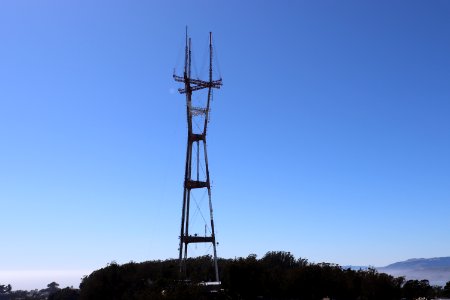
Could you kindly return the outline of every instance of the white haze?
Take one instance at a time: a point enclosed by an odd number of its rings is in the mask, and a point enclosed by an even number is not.
[[[47,288],[47,285],[52,282],[57,282],[60,288],[71,287],[78,288],[82,277],[91,273],[91,271],[81,270],[10,270],[12,271],[4,270],[0,270],[0,284],[5,284],[3,285],[11,284],[13,290],[30,290]]]

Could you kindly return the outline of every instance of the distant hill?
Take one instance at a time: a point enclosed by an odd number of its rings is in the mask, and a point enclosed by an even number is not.
[[[446,282],[450,281],[450,257],[440,257],[436,258],[416,258],[394,263],[384,267],[375,268],[380,272],[389,274],[397,277],[404,276],[408,279],[415,279],[419,280],[426,279],[430,280],[430,285],[439,285],[443,286]]]

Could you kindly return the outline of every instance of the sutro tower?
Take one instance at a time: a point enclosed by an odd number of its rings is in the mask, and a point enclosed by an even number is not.
[[[209,33],[209,76],[208,80],[203,80],[191,77],[191,39],[188,35],[186,29],[186,39],[184,69],[183,76],[172,75],[175,81],[184,83],[184,88],[177,89],[179,92],[186,95],[186,106],[188,131],[184,185],[179,250],[180,273],[186,274],[186,262],[188,254],[188,245],[194,243],[210,243],[213,249],[215,276],[216,281],[219,282],[219,277],[217,260],[216,243],[211,195],[210,176],[209,172],[206,141],[207,127],[209,120],[210,107],[213,89],[219,89],[222,85],[222,79],[213,80],[213,68],[212,64],[213,60],[212,33]],[[208,197],[209,205],[210,224],[205,224],[205,230],[204,234],[190,233],[189,222],[191,217],[190,213],[191,195],[197,189],[206,189]],[[196,93],[193,99],[193,93],[203,90],[203,92]],[[200,169],[202,169],[202,176],[200,176]],[[196,97],[201,95],[200,99]]]

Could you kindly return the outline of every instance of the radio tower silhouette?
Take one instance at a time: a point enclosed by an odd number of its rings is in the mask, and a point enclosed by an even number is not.
[[[173,77],[175,81],[184,83],[184,88],[178,88],[179,94],[185,94],[186,98],[186,107],[188,130],[184,185],[179,248],[179,254],[180,272],[182,276],[187,277],[186,262],[188,255],[188,245],[192,243],[210,243],[213,249],[215,277],[216,282],[219,282],[219,277],[213,215],[210,178],[206,142],[207,128],[209,121],[210,106],[212,98],[213,89],[219,89],[222,85],[222,79],[213,80],[213,57],[212,32],[209,33],[209,76],[208,80],[203,80],[191,77],[191,39],[188,35],[186,27],[186,39],[184,69],[183,76],[177,76],[174,71]],[[206,232],[207,224],[205,224],[205,229],[204,236],[196,233],[192,235],[189,230],[191,195],[194,189],[206,189],[208,197],[209,205],[210,224],[209,233]],[[193,105],[193,93],[204,89],[203,102],[197,105]],[[203,168],[204,174],[200,176],[199,168]],[[197,126],[193,129],[193,122]],[[198,125],[199,119],[202,124]]]

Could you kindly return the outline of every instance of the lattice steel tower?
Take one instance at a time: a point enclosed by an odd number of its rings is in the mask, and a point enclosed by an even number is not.
[[[210,106],[212,98],[213,89],[219,89],[222,85],[222,79],[213,80],[213,57],[212,32],[209,33],[209,76],[208,80],[203,80],[191,77],[191,40],[186,31],[186,40],[183,76],[178,76],[174,73],[173,77],[175,81],[184,83],[184,88],[177,89],[181,94],[185,94],[186,98],[186,107],[188,130],[184,185],[179,250],[180,272],[186,276],[186,262],[188,255],[188,245],[192,243],[210,243],[213,249],[215,276],[215,280],[219,283],[219,278],[216,247],[216,239],[214,229],[213,210],[212,205],[210,180],[206,142],[207,128],[209,121]],[[210,224],[205,224],[205,230],[204,235],[190,233],[189,229],[191,198],[192,192],[197,189],[206,189],[209,203],[209,208]],[[200,168],[202,168],[203,173],[200,177]],[[193,92],[200,92],[195,94],[195,100],[193,97]],[[197,95],[201,96],[199,101]],[[207,226],[210,226],[207,233]]]

